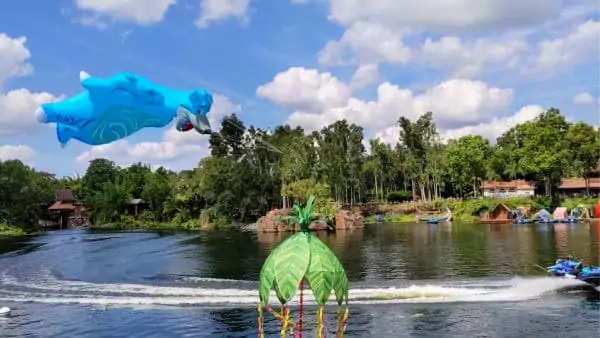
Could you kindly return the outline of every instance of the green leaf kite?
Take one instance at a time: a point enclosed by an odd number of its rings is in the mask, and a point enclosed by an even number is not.
[[[295,203],[293,207],[294,216],[286,218],[290,221],[300,225],[300,232],[293,235],[277,246],[266,259],[262,267],[259,280],[259,294],[260,302],[258,306],[259,316],[259,337],[263,338],[263,307],[281,321],[282,325],[281,334],[284,338],[288,329],[296,329],[296,336],[302,338],[303,287],[306,280],[313,293],[314,298],[318,306],[318,336],[323,337],[325,333],[324,322],[324,307],[333,292],[338,305],[337,322],[337,336],[342,338],[348,316],[348,305],[349,282],[345,271],[341,263],[334,253],[322,242],[310,233],[309,226],[314,220],[313,214],[315,197],[310,195],[304,208]],[[288,304],[298,291],[300,291],[299,321],[294,324],[290,319],[290,312]],[[274,311],[268,305],[270,292],[273,288],[278,299],[282,306],[281,312]],[[346,308],[343,314],[341,307],[345,302]]]

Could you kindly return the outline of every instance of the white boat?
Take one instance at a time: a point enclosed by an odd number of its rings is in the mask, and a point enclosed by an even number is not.
[[[1,307],[0,310],[0,316],[5,316],[9,314],[10,314],[11,310],[9,307]]]

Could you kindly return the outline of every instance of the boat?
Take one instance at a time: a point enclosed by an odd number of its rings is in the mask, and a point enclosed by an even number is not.
[[[600,286],[600,266],[584,266],[582,262],[574,260],[570,255],[568,258],[562,259],[557,259],[554,265],[547,267],[548,273],[552,276],[574,279],[577,279],[595,286]]]
[[[567,208],[565,207],[560,207],[556,208],[552,216],[554,216],[552,218],[557,220],[558,223],[571,224],[580,222],[579,221],[579,217],[581,216],[582,212],[578,208],[574,208],[571,212],[571,213],[567,215]]]
[[[559,221],[557,219],[553,218],[551,214],[545,209],[542,209],[535,214],[534,219],[535,223],[544,224],[551,224],[556,223]]]
[[[0,307],[0,316],[6,316],[10,314],[11,310],[9,307]]]
[[[523,211],[520,209],[516,209],[511,211],[511,215],[513,219],[513,224],[526,224],[533,223],[533,220],[529,218],[523,216]]]
[[[451,221],[452,217],[452,213],[450,209],[446,207],[446,211],[447,210],[445,214],[439,217],[434,216],[424,217],[420,218],[419,220],[427,223],[428,224],[437,224],[443,222],[447,222]]]

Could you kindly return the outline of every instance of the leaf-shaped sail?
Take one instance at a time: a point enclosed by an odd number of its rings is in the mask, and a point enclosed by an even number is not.
[[[337,260],[335,256],[327,246],[317,238],[312,236],[309,238],[310,254],[310,261],[306,276],[315,298],[315,301],[320,305],[325,305],[329,298],[334,288],[334,283],[336,279],[337,268],[335,264]]]
[[[275,277],[275,273],[274,264],[275,260],[274,258],[278,253],[279,247],[276,247],[267,258],[264,263],[261,269],[259,280],[259,297],[261,302],[266,305],[268,303],[270,292],[270,290],[274,283]]]
[[[279,300],[282,304],[288,303],[298,290],[300,281],[303,279],[309,264],[310,258],[310,251],[307,233],[301,232],[292,236],[279,245],[272,254],[274,259],[273,268],[275,278],[274,280],[276,293]]]
[[[334,290],[336,297],[337,304],[341,306],[343,302],[348,303],[349,289],[349,282],[345,271],[343,267],[339,261],[336,256],[337,263],[336,274],[336,278],[334,282]]]

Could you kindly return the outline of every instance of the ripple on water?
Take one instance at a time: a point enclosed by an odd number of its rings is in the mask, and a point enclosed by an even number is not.
[[[0,337],[40,337],[247,337],[256,335],[257,282],[242,276],[257,276],[262,262],[268,253],[264,248],[273,247],[277,242],[262,243],[265,239],[260,234],[234,233],[179,235],[144,233],[106,233],[67,232],[38,238],[0,257],[0,305],[8,304],[14,311],[12,317],[0,319]],[[462,230],[431,227],[380,227],[342,235],[322,237],[341,259],[353,281],[351,285],[351,318],[347,330],[348,337],[401,337],[424,336],[462,337],[471,336],[528,336],[551,335],[558,332],[588,336],[597,333],[599,301],[587,299],[581,292],[556,294],[557,290],[571,286],[574,281],[545,278],[497,278],[508,274],[518,266],[525,274],[536,274],[533,264],[545,265],[543,254],[553,242],[553,237],[532,228],[528,231],[479,228]],[[561,240],[561,247],[573,247],[592,261],[592,252],[569,238],[578,229],[573,227]],[[307,306],[305,316],[308,337],[314,334],[316,311],[315,306]],[[270,317],[264,324],[268,333],[278,334],[280,325]],[[326,320],[330,331],[334,331],[335,307],[328,307]],[[308,293],[304,298],[310,303],[313,297]],[[31,250],[23,252],[27,244]]]

